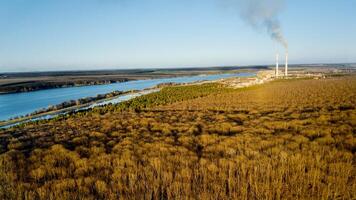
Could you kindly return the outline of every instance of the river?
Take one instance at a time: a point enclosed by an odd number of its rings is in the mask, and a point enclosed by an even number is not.
[[[255,76],[255,73],[237,73],[235,74],[218,74],[210,75],[188,76],[159,79],[153,79],[132,81],[103,85],[98,85],[74,87],[50,89],[30,92],[9,94],[0,95],[0,120],[7,120],[14,117],[28,114],[40,109],[59,104],[66,101],[89,97],[93,97],[99,94],[105,94],[114,91],[118,91],[141,90],[153,87],[159,84],[172,82],[175,83],[189,83],[207,80],[215,80],[232,77],[242,77]]]

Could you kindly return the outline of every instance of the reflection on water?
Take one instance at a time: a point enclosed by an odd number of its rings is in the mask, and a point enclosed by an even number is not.
[[[108,93],[114,91],[118,91],[141,90],[153,87],[158,84],[171,82],[176,83],[188,83],[206,80],[215,80],[232,77],[241,77],[254,76],[254,73],[239,73],[237,74],[219,74],[213,75],[181,77],[160,79],[154,79],[133,81],[103,85],[83,86],[79,87],[61,88],[22,93],[0,95],[0,120],[6,120],[13,117],[24,115],[31,113],[42,108],[46,108],[52,105],[56,105],[63,102],[102,94]],[[129,98],[123,96],[119,98]]]

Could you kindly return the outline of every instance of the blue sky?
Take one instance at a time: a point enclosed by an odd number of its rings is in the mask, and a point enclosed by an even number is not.
[[[0,0],[0,71],[21,71],[111,69],[160,67],[200,67],[209,66],[270,64],[274,62],[274,55],[276,51],[283,53],[283,48],[270,39],[264,30],[255,30],[243,21],[240,17],[235,4],[226,4],[224,0]],[[286,6],[279,16],[283,32],[289,43],[290,63],[315,63],[356,62],[356,1],[352,0],[286,0]]]

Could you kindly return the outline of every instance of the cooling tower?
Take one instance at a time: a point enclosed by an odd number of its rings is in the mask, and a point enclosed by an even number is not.
[[[287,78],[288,74],[288,52],[286,52],[285,63],[285,75]]]

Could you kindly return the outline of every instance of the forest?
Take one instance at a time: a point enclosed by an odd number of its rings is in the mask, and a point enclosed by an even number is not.
[[[157,92],[146,95],[115,105],[108,105],[95,108],[89,111],[21,125],[0,131],[0,199],[356,199],[356,193],[356,138],[356,76],[345,76],[322,79],[279,80],[257,86],[239,89],[234,89],[218,83],[166,87]]]

